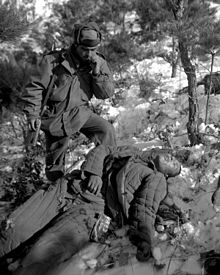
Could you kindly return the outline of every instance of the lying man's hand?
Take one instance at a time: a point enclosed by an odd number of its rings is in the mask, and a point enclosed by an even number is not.
[[[102,185],[102,181],[101,177],[100,177],[96,175],[91,175],[88,183],[88,190],[92,193],[96,195],[99,193],[100,193]]]

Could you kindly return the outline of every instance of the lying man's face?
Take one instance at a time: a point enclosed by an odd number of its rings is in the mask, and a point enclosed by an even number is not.
[[[166,176],[170,177],[174,177],[181,173],[181,165],[177,159],[170,154],[168,153],[161,153],[156,156],[154,160],[154,163],[158,171],[162,173]]]

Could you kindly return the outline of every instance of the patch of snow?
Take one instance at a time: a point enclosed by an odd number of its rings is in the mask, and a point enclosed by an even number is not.
[[[138,63],[138,64],[136,67],[138,74],[144,76],[146,73],[153,77],[157,76],[159,78],[165,77],[170,78],[171,74],[171,68],[170,64],[160,57],[156,57],[152,59],[146,59]]]
[[[141,109],[146,110],[152,105],[148,102],[146,102],[144,103],[139,104],[136,106],[135,107],[136,110]]]
[[[188,222],[182,225],[182,229],[186,230],[187,233],[191,235],[192,234],[195,232],[195,228],[191,222]]]
[[[217,3],[212,2],[210,1],[209,3],[211,8],[216,8],[216,15],[215,13],[216,20],[219,20],[220,18],[220,5]]]
[[[4,168],[0,168],[2,169],[0,170],[8,173],[12,173],[13,169],[11,166],[5,166]]]

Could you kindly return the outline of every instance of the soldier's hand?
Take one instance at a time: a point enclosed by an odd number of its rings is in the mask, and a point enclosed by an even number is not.
[[[39,126],[40,126],[41,122],[39,118],[31,118],[33,119],[29,119],[28,122],[28,126],[29,130],[34,131],[36,131]]]
[[[98,75],[100,72],[101,62],[100,57],[95,53],[97,52],[93,52],[93,53],[90,58],[92,70],[93,75]]]
[[[102,181],[101,177],[100,177],[96,175],[91,175],[89,179],[88,185],[88,189],[91,193],[96,194],[100,193],[102,186]]]

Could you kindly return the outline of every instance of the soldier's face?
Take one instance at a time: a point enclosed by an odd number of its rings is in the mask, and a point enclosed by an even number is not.
[[[90,49],[87,48],[81,45],[78,45],[76,49],[78,55],[82,60],[86,62],[86,61],[91,62],[93,55],[96,54],[97,47]]]
[[[155,165],[158,171],[169,177],[173,177],[179,174],[181,170],[181,165],[177,159],[171,155],[166,153],[164,153],[159,155],[158,155],[155,160]]]

